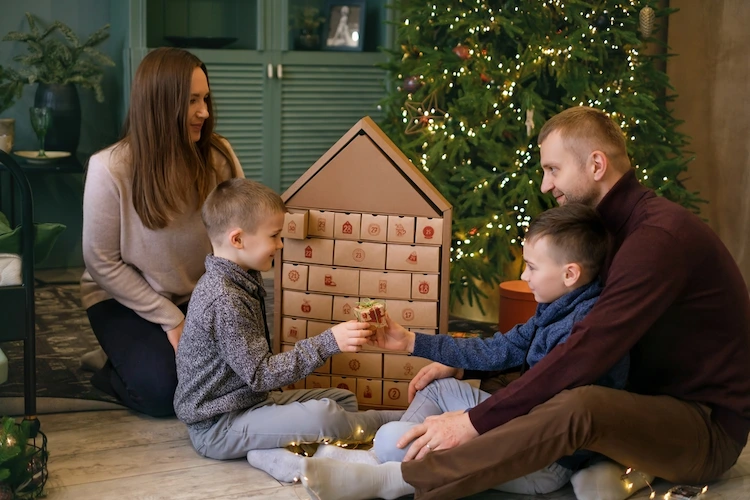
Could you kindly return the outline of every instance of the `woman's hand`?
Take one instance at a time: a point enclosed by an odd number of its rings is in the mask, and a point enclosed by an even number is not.
[[[166,332],[167,337],[175,352],[176,353],[179,341],[181,337],[184,326],[184,318],[181,323],[174,328]]]

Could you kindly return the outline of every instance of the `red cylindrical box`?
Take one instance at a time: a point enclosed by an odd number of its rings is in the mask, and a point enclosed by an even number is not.
[[[498,331],[505,333],[517,324],[524,323],[535,314],[537,303],[526,282],[522,280],[504,281],[499,286],[499,302],[498,325]]]

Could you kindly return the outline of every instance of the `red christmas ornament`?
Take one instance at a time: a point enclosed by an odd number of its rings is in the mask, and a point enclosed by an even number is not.
[[[470,52],[468,47],[460,44],[455,47],[454,47],[453,51],[460,59],[465,60],[469,59],[471,57]]]
[[[413,93],[417,91],[421,86],[422,82],[419,77],[415,76],[410,76],[405,78],[403,82],[403,89],[409,93]]]
[[[481,73],[480,76],[482,82],[486,84],[492,81],[491,77],[484,73]]]

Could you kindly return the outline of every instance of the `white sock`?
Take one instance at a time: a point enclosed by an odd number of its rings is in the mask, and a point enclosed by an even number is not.
[[[267,473],[277,480],[283,482],[291,483],[300,477],[300,473],[304,457],[296,454],[284,448],[275,448],[273,449],[266,449],[252,450],[247,453],[247,459],[250,465]]]
[[[374,453],[370,450],[363,450],[351,449],[335,445],[321,444],[313,456],[316,458],[327,458],[349,463],[357,463],[373,465],[378,465],[380,463]]]
[[[402,475],[400,462],[389,462],[378,465],[372,465],[353,463],[343,463],[339,461],[327,458],[308,458],[303,461],[301,481],[311,498],[319,500],[361,500],[377,498],[392,500],[415,492],[414,487],[404,481]]]
[[[83,354],[80,360],[80,366],[82,370],[96,372],[102,369],[108,359],[108,358],[101,347]]]
[[[624,500],[654,481],[654,476],[637,471],[631,472],[626,479],[621,479],[628,468],[613,461],[603,461],[578,471],[574,473],[571,479],[576,498],[580,500]]]

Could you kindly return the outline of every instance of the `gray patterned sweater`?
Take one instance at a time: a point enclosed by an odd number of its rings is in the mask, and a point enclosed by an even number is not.
[[[261,305],[265,294],[260,273],[256,271],[245,272],[237,264],[209,254],[205,261],[206,272],[199,280],[190,300],[183,333],[179,343],[176,358],[178,383],[174,400],[174,406],[177,417],[186,424],[197,429],[207,428],[217,420],[220,415],[249,408],[268,398],[268,392],[304,378],[324,363],[327,358],[340,351],[330,329],[317,336],[297,342],[293,350],[278,354],[271,354],[265,333],[266,326]]]

